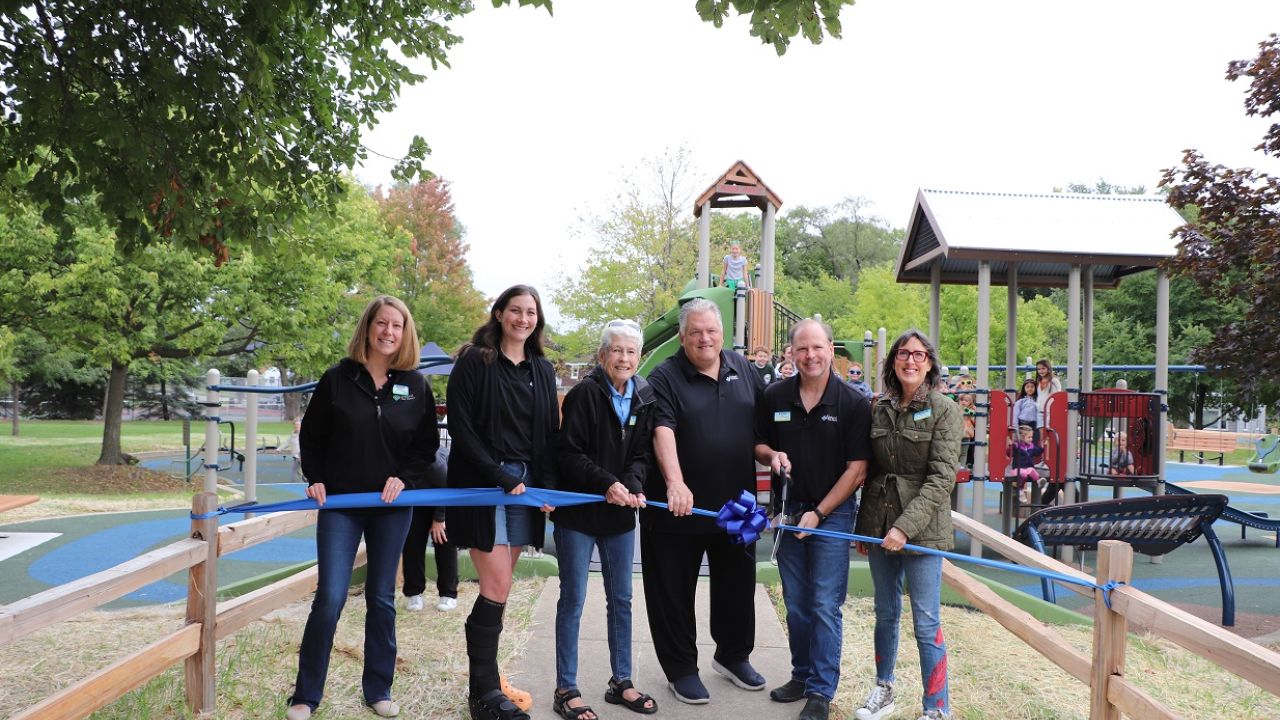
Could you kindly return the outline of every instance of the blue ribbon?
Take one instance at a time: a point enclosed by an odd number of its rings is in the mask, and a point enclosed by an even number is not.
[[[329,495],[323,508],[310,498],[268,504],[248,503],[225,507],[203,514],[191,513],[191,519],[200,520],[231,513],[264,513],[301,510],[428,506],[438,507],[517,505],[538,508],[543,506],[564,507],[605,501],[602,495],[535,488],[528,488],[524,494],[514,495],[495,488],[439,488],[403,491],[392,503],[384,503],[377,492]],[[727,501],[719,512],[696,508],[690,509],[693,515],[715,518],[717,525],[730,534],[737,545],[748,545],[757,541],[768,525],[767,513],[749,492],[743,490],[738,498]],[[1103,591],[1105,605],[1110,608],[1110,592],[1123,583],[1109,582],[1103,585],[1065,574],[905,543],[903,550],[1042,578],[1057,582],[1077,585]],[[851,533],[778,524],[775,530],[801,533],[878,545],[883,543],[883,539]],[[646,505],[669,510],[667,503],[649,500]]]

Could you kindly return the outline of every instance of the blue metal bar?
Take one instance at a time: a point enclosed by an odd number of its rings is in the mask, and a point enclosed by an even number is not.
[[[277,387],[271,386],[251,386],[225,385],[205,386],[210,391],[255,394],[282,394],[310,392],[316,387],[317,381],[298,385]],[[417,369],[421,370],[436,366],[445,365],[453,362],[453,358],[446,356],[430,356],[421,360]]]

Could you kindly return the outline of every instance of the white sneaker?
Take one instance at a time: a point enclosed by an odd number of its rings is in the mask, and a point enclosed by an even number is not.
[[[416,612],[424,609],[424,602],[422,594],[410,596],[406,597],[406,610]]]
[[[457,599],[453,597],[441,596],[436,606],[437,610],[443,612],[448,612],[457,608]]]
[[[878,681],[862,706],[856,710],[854,715],[857,720],[881,720],[892,714],[896,708],[893,696],[893,689],[891,684]]]
[[[927,711],[917,719],[919,720],[951,720],[951,714],[937,709],[932,709]]]

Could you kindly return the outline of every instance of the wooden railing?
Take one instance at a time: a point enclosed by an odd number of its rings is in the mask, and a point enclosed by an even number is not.
[[[271,611],[309,595],[316,588],[317,574],[315,567],[220,604],[216,597],[216,558],[299,530],[315,523],[317,511],[272,514],[219,527],[215,517],[192,521],[190,537],[144,554],[115,567],[41,593],[0,608],[0,648],[43,628],[100,606],[183,569],[189,570],[186,623],[175,631],[13,716],[13,720],[79,719],[101,709],[180,662],[184,662],[187,702],[194,714],[211,714],[216,707],[215,644]],[[1113,590],[1109,609],[1101,592],[1087,586],[1065,585],[1070,589],[1095,600],[1095,619],[1092,658],[1077,650],[1051,628],[1005,600],[948,561],[943,563],[944,581],[966,599],[1091,690],[1090,718],[1112,720],[1123,714],[1140,718],[1178,718],[1171,710],[1124,676],[1128,621],[1132,621],[1276,695],[1280,695],[1280,654],[1248,641],[1127,585]],[[1099,545],[1097,577],[1092,577],[1028,548],[961,514],[952,513],[956,529],[1018,564],[1052,571],[1101,585],[1114,581],[1128,582],[1132,568],[1132,552],[1127,544],[1107,540]],[[216,508],[216,495],[202,492],[193,499],[193,516],[208,513]],[[354,560],[357,567],[366,562],[363,545]]]
[[[1280,654],[1251,642],[1126,584],[1111,591],[1109,608],[1101,591],[1088,586],[1063,584],[1071,590],[1095,600],[1093,655],[1091,659],[1075,649],[1052,629],[1001,598],[950,563],[944,562],[944,580],[973,604],[1076,679],[1091,686],[1090,718],[1118,720],[1120,713],[1137,718],[1172,719],[1180,717],[1125,677],[1125,658],[1130,620],[1280,697]],[[1128,544],[1116,541],[1102,541],[1097,550],[1097,577],[1091,577],[1015,541],[955,511],[951,514],[956,529],[1015,563],[1075,577],[1100,586],[1112,581],[1129,582],[1132,570],[1132,550]]]
[[[217,516],[192,521],[190,537],[149,552],[114,567],[0,607],[0,647],[4,647],[40,629],[98,607],[184,569],[189,571],[185,624],[164,637],[13,716],[11,720],[78,719],[104,707],[161,674],[179,662],[184,662],[187,703],[194,714],[213,713],[216,702],[215,643],[269,612],[311,594],[318,583],[315,567],[220,604],[216,601],[217,558],[304,528],[316,522],[316,510],[273,514],[218,527]],[[193,498],[192,515],[201,515],[214,511],[217,499],[214,493],[200,493]],[[362,544],[355,559],[356,568],[366,562]]]

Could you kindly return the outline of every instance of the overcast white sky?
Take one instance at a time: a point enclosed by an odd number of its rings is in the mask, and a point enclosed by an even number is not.
[[[1184,148],[1198,147],[1212,162],[1277,170],[1253,150],[1266,125],[1243,115],[1244,84],[1223,79],[1228,61],[1255,57],[1259,40],[1280,29],[1278,0],[1074,0],[1065,3],[1012,0],[863,0],[843,11],[844,37],[815,46],[797,39],[783,58],[751,36],[745,19],[728,21],[721,30],[699,20],[692,0],[556,0],[554,18],[535,8],[492,8],[486,0],[476,0],[477,9],[453,26],[465,41],[450,54],[452,67],[430,72],[365,139],[367,146],[387,155],[401,155],[413,134],[422,134],[434,150],[428,167],[451,183],[458,217],[465,226],[478,287],[490,298],[517,281],[546,288],[557,272],[579,266],[588,248],[569,232],[586,209],[608,207],[627,168],[682,143],[694,152],[699,190],[741,158],[783,199],[783,207],[830,205],[847,196],[865,196],[894,227],[905,227],[918,188],[1044,192],[1071,182],[1157,185],[1161,169],[1178,164]],[[390,162],[377,160],[357,171],[368,184],[389,183]]]

